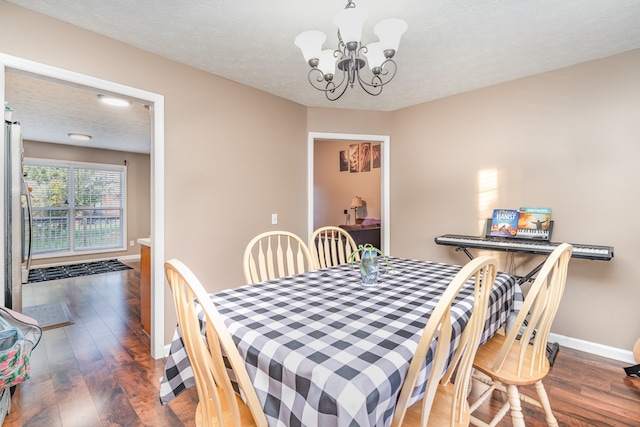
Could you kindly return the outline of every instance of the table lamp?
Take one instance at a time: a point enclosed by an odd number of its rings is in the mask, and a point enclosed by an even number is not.
[[[356,223],[357,215],[357,210],[358,208],[363,206],[363,203],[361,198],[357,196],[355,196],[352,200],[351,205],[351,209],[355,210],[354,211],[354,224]]]

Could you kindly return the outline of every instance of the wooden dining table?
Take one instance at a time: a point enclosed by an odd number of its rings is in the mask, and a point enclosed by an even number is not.
[[[239,349],[270,426],[357,426],[364,427],[389,425],[400,389],[424,326],[443,292],[462,266],[421,260],[389,257],[394,272],[384,273],[376,286],[365,286],[361,283],[359,269],[346,264],[269,281],[220,291],[210,295]],[[513,276],[498,272],[491,294],[487,317],[482,337],[483,343],[501,328],[522,298],[522,293]],[[160,400],[165,405],[187,388],[196,385],[180,336],[180,330],[176,328],[160,389]],[[452,354],[473,309],[473,285],[470,281],[454,302],[451,315],[455,317]],[[421,399],[430,365],[430,351],[423,366],[421,378],[413,393],[412,403]]]

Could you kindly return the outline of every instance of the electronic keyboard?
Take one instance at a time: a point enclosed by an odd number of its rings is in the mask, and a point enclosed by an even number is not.
[[[440,245],[455,246],[463,250],[467,248],[472,248],[513,252],[518,252],[547,255],[551,253],[560,243],[536,240],[520,239],[497,237],[480,237],[460,235],[446,234],[435,238],[435,243]],[[613,258],[613,247],[581,244],[572,244],[573,248],[572,257],[593,260],[599,260],[608,261]]]

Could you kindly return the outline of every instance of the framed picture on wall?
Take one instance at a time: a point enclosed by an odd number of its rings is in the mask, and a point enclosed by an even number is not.
[[[372,164],[373,168],[380,168],[381,164],[381,148],[380,144],[377,144],[372,146],[372,150],[371,154],[372,160]]]
[[[348,165],[349,165],[348,159],[347,152],[346,150],[343,150],[339,152],[339,167],[341,172],[346,171],[350,170],[349,169]]]
[[[359,144],[351,144],[349,147],[349,169],[350,173],[356,173],[358,172],[359,160]]]
[[[364,142],[360,144],[359,172],[369,172],[371,169],[371,142]]]

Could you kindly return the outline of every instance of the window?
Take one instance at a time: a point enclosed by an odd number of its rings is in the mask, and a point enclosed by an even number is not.
[[[40,257],[51,256],[71,255],[120,250],[126,250],[126,217],[125,213],[126,187],[126,166],[71,162],[26,158],[25,163],[26,182],[31,191],[34,224],[33,229],[33,254]]]

